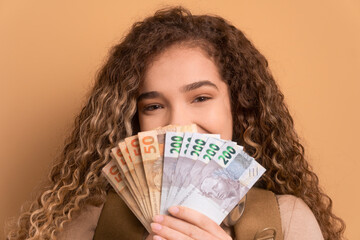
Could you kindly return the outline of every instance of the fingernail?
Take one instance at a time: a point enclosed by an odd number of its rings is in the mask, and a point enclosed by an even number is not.
[[[153,231],[156,231],[161,230],[162,226],[160,224],[156,223],[151,223],[151,227]]]
[[[157,235],[154,235],[153,240],[163,240],[163,238]]]
[[[161,215],[157,215],[153,217],[153,221],[159,223],[163,221],[164,217]]]
[[[177,214],[179,212],[179,208],[175,206],[173,206],[169,208],[168,211],[172,214]]]

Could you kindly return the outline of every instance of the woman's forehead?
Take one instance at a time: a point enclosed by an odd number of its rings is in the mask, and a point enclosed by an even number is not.
[[[152,91],[152,88],[171,87],[178,87],[199,81],[206,80],[211,82],[218,83],[221,79],[217,67],[213,61],[199,48],[172,47],[172,48],[166,50],[149,64],[145,73],[140,89],[144,91]],[[170,82],[170,87],[165,85]]]

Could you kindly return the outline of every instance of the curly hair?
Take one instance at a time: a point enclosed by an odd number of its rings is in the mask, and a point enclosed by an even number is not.
[[[137,101],[138,90],[148,64],[157,56],[170,46],[177,44],[189,47],[197,47],[204,51],[216,63],[221,77],[229,86],[233,119],[233,141],[244,146],[245,150],[268,170],[257,183],[258,187],[270,190],[277,194],[291,194],[300,198],[311,208],[320,226],[325,239],[342,239],[345,226],[344,222],[332,213],[332,200],[320,189],[318,178],[309,165],[304,156],[304,149],[294,128],[293,120],[284,101],[284,96],[280,91],[268,67],[268,62],[240,30],[224,19],[215,15],[192,15],[190,11],[181,6],[159,9],[155,14],[135,23],[121,41],[110,49],[108,60],[96,75],[96,81],[85,105],[76,119],[71,135],[66,141],[63,151],[50,171],[47,187],[20,216],[8,235],[8,239],[55,239],[57,233],[63,229],[65,223],[71,221],[75,213],[87,204],[99,206],[105,201],[109,186],[100,171],[110,161],[110,149],[122,139],[139,131],[139,123],[137,115]]]

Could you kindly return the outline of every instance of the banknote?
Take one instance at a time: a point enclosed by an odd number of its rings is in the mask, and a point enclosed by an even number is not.
[[[210,137],[212,138],[209,138],[199,156],[198,159],[194,165],[190,172],[189,184],[192,183],[196,185],[198,181],[200,181],[198,177],[201,172],[214,156],[219,152],[220,148],[224,145],[226,141],[221,139]]]
[[[252,158],[244,152],[242,147],[232,142],[228,142],[223,145],[219,151],[204,168],[199,175],[199,180],[194,186],[192,182],[189,186],[192,190],[188,192],[188,194],[179,204],[196,210],[204,214],[217,223],[219,225],[234,207],[245,195],[252,186],[266,170]]]
[[[126,179],[126,175],[125,177],[126,171],[125,173],[121,167],[120,168],[121,161],[120,159],[116,158],[118,157],[114,155],[112,151],[110,154],[112,160],[113,159],[115,161],[116,165],[120,172],[122,179],[124,182],[126,186],[134,197],[134,198],[140,209],[141,211],[141,204],[138,198],[135,197],[137,196],[136,193],[134,192],[134,188],[132,188],[130,184]],[[120,164],[119,165],[119,160],[120,160]],[[129,174],[129,173],[130,172],[126,173]]]
[[[199,157],[201,152],[204,148],[209,137],[220,138],[220,134],[211,134],[193,133],[192,137],[187,150],[184,157],[178,159],[175,173],[177,181],[175,181],[174,186],[178,188],[175,199],[172,200],[172,205],[176,204],[177,200],[182,199],[186,194],[185,190],[189,184],[191,179],[189,174],[194,165]]]
[[[132,160],[136,175],[139,181],[140,187],[140,191],[143,195],[146,203],[146,208],[150,218],[152,218],[152,209],[150,199],[149,191],[149,187],[147,184],[143,162],[141,154],[138,135],[136,135],[129,137],[125,138],[125,141],[130,157]]]
[[[183,132],[167,132],[165,138],[164,160],[163,167],[162,187],[161,194],[161,199],[160,214],[166,214],[166,205],[168,194],[171,184],[171,180],[174,173],[176,167],[176,163],[179,155],[183,140],[184,134]]]
[[[143,163],[145,172],[146,179],[148,184],[153,216],[160,214],[160,206],[162,185],[163,167],[165,135],[166,131],[176,131],[176,125],[169,125],[151,131],[139,132],[138,135],[141,153]]]
[[[148,189],[152,212],[152,216],[157,215],[160,207],[158,204],[160,201],[160,190],[162,170],[162,163],[161,158],[157,136],[156,130],[148,132],[142,132],[138,134],[139,143],[141,152],[142,162],[143,166]]]
[[[175,163],[177,164],[171,166],[175,169],[170,169],[171,174],[172,172],[170,186],[165,206],[165,209],[168,209],[172,204],[176,197],[177,191],[178,193],[180,182],[179,184],[180,179],[177,179],[178,174],[180,170],[180,164],[177,163],[182,160],[184,158],[190,143],[192,136],[194,133],[189,132],[185,132],[180,150],[178,157],[178,158]]]
[[[143,191],[139,179],[135,170],[135,168],[132,157],[131,156],[125,141],[121,141],[118,145],[120,149],[125,161],[127,166],[129,169],[131,176],[134,181],[135,185],[138,190],[139,194],[139,196],[138,196],[144,204],[145,211],[144,216],[145,214],[146,219],[151,219],[151,208],[150,203]]]
[[[161,189],[160,212],[161,214],[165,214],[167,195],[168,197],[168,193],[171,183],[171,178],[173,174],[174,170],[176,166],[177,157],[181,147],[183,135],[184,132],[197,132],[197,128],[196,124],[190,124],[188,125],[171,125],[171,127],[165,128],[166,134],[164,133],[165,144],[163,146],[164,150],[162,151],[163,155],[163,172]]]
[[[117,193],[122,199],[129,208],[139,220],[147,230],[150,234],[151,231],[150,224],[144,217],[142,213],[138,207],[133,196],[125,184],[118,168],[115,160],[111,160],[102,170],[102,172],[105,177],[109,182]]]
[[[115,147],[111,149],[113,158],[117,161],[116,162],[124,176],[124,181],[126,185],[129,189],[133,196],[135,200],[138,204],[139,208],[144,216],[147,216],[147,213],[145,205],[146,204],[144,200],[141,196],[139,192],[139,190],[136,186],[133,178],[130,173],[128,166],[127,166],[124,158],[119,147]],[[146,220],[150,220],[150,216],[148,216]]]
[[[173,205],[178,205],[181,200],[183,200],[190,190],[189,186],[191,182],[192,184],[196,186],[197,181],[199,181],[199,175],[203,169],[216,154],[220,149],[221,147],[226,141],[219,138],[209,137],[208,137],[204,146],[200,148],[199,147],[197,152],[192,154],[190,153],[192,156],[196,155],[196,160],[193,165],[191,169],[188,173],[179,193],[173,203]],[[189,155],[189,152],[185,153]]]

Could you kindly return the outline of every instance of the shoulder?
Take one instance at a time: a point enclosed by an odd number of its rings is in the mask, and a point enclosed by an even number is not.
[[[103,205],[98,207],[90,205],[86,205],[75,215],[71,221],[64,224],[64,229],[57,234],[57,239],[61,240],[70,239],[85,240],[92,239],[94,235],[98,220],[103,207]]]
[[[323,239],[322,233],[318,223],[314,215],[311,210],[303,200],[292,195],[276,195],[278,201],[281,219],[282,228],[284,237],[285,240],[288,239]]]

